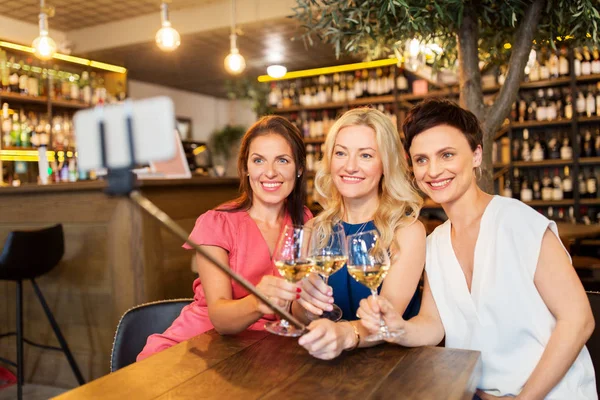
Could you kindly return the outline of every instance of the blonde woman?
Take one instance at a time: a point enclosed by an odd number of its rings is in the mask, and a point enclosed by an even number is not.
[[[407,163],[397,130],[389,118],[379,111],[369,108],[359,108],[348,111],[333,125],[326,138],[324,155],[315,179],[315,186],[325,211],[309,222],[317,231],[330,232],[332,221],[340,221],[347,235],[375,229],[379,231],[384,246],[389,249],[392,262],[389,272],[381,288],[381,294],[408,319],[418,313],[420,302],[417,287],[424,268],[425,254],[425,229],[417,219],[422,201],[408,178]],[[353,280],[344,267],[330,277],[328,287],[317,275],[304,280],[301,298],[293,304],[292,312],[299,317],[314,321],[309,324],[310,332],[299,339],[299,343],[317,358],[332,359],[345,350],[374,345],[364,340],[368,332],[356,319],[360,301],[370,295],[370,290]],[[333,302],[342,309],[344,321],[335,323],[327,319],[316,319],[325,311],[331,311]]]

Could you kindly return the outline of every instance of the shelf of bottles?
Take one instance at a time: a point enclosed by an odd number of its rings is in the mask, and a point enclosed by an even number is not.
[[[397,103],[400,95],[424,97],[420,94],[409,93],[409,88],[414,85],[429,88],[427,82],[417,77],[405,74],[403,70],[394,66],[387,66],[297,79],[272,82],[269,95],[269,104],[277,114],[285,116],[297,126],[303,135],[306,146],[307,158],[309,205],[313,204],[313,185],[314,172],[322,155],[325,136],[331,126],[340,115],[349,109],[366,105],[375,107],[390,117],[393,123],[397,126]]]
[[[95,174],[88,175],[78,172],[76,145],[73,131],[72,116],[75,111],[99,104],[111,103],[123,100],[126,96],[126,75],[84,67],[80,65],[63,62],[59,64],[37,60],[30,54],[16,52],[12,53],[0,49],[0,103],[2,111],[0,115],[0,163],[2,167],[2,183],[17,186],[23,183],[36,183],[38,179],[38,148],[45,145],[48,150],[50,169],[50,177],[53,182],[71,182],[84,179],[95,179]]]
[[[571,222],[598,223],[600,218],[600,201],[598,189],[598,178],[600,171],[600,57],[598,48],[575,48],[569,63],[566,48],[553,52],[546,49],[537,52],[537,59],[528,72],[511,112],[510,122],[503,134],[498,136],[494,144],[493,157],[494,166],[505,168],[505,172],[496,183],[496,191],[506,196],[520,199],[552,219]]]

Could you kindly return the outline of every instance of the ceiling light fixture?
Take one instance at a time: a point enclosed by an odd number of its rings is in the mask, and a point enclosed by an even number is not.
[[[51,7],[45,8],[45,0],[40,0],[39,29],[39,36],[33,41],[32,46],[33,47],[35,56],[43,60],[47,60],[51,59],[57,50],[57,46],[54,40],[48,36],[48,18],[54,15],[54,9]]]
[[[283,77],[287,73],[287,69],[285,66],[279,65],[271,65],[267,67],[267,74],[271,77],[276,79],[279,78]]]
[[[61,60],[92,67],[95,68],[109,71],[123,74],[127,73],[127,69],[124,67],[87,59],[64,54],[59,53],[55,53],[52,58],[56,59]],[[7,48],[11,49],[25,52],[35,54],[35,49],[31,47],[27,46],[20,45],[15,43],[0,41],[0,48]]]
[[[155,40],[157,45],[160,49],[164,51],[169,52],[173,51],[179,47],[181,43],[180,35],[171,25],[168,14],[168,5],[167,3],[171,0],[163,0],[161,3],[161,21],[162,27],[157,32],[155,36]]]
[[[283,80],[323,75],[335,73],[352,71],[376,67],[395,65],[400,61],[396,58],[389,58],[380,60],[333,66],[288,72],[282,78],[273,78],[268,75],[262,75],[257,78],[258,82],[267,82],[277,80]]]
[[[245,69],[246,65],[244,58],[239,52],[237,45],[237,37],[235,23],[235,0],[231,0],[232,10],[232,18],[230,40],[230,52],[227,56],[224,61],[224,66],[227,72],[234,75],[238,75],[242,73]]]

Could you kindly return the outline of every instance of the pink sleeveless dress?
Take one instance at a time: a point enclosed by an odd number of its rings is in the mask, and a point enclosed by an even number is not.
[[[200,245],[217,246],[222,248],[228,252],[230,268],[256,286],[264,275],[279,275],[271,259],[269,249],[257,225],[246,211],[228,212],[211,210],[201,215],[197,220],[189,239]],[[208,309],[201,281],[198,277],[193,283],[194,301],[189,305],[183,308],[181,314],[164,333],[150,335],[142,352],[137,357],[138,361],[188,339],[213,329],[208,313]],[[249,294],[242,286],[232,280],[232,299],[237,300],[245,297]],[[275,315],[266,315],[248,327],[252,330],[263,330],[265,323],[275,319]],[[306,207],[304,213],[304,222],[313,217]],[[290,215],[286,215],[283,225],[292,224]],[[184,243],[183,248],[190,249],[188,245]]]

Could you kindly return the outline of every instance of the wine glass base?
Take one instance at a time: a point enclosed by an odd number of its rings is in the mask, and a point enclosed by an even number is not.
[[[364,340],[368,342],[377,341],[379,341],[391,339],[401,336],[404,332],[405,331],[395,331],[381,332],[381,331],[374,334],[367,336]]]
[[[338,306],[334,304],[332,310],[330,311],[325,311],[321,314],[320,318],[322,318],[330,320],[334,322],[335,322],[339,321],[342,317],[342,311]]]
[[[296,328],[292,325],[285,326],[281,324],[281,320],[276,322],[269,322],[265,324],[265,330],[271,333],[282,336],[291,337],[298,337],[305,333],[305,330]]]

